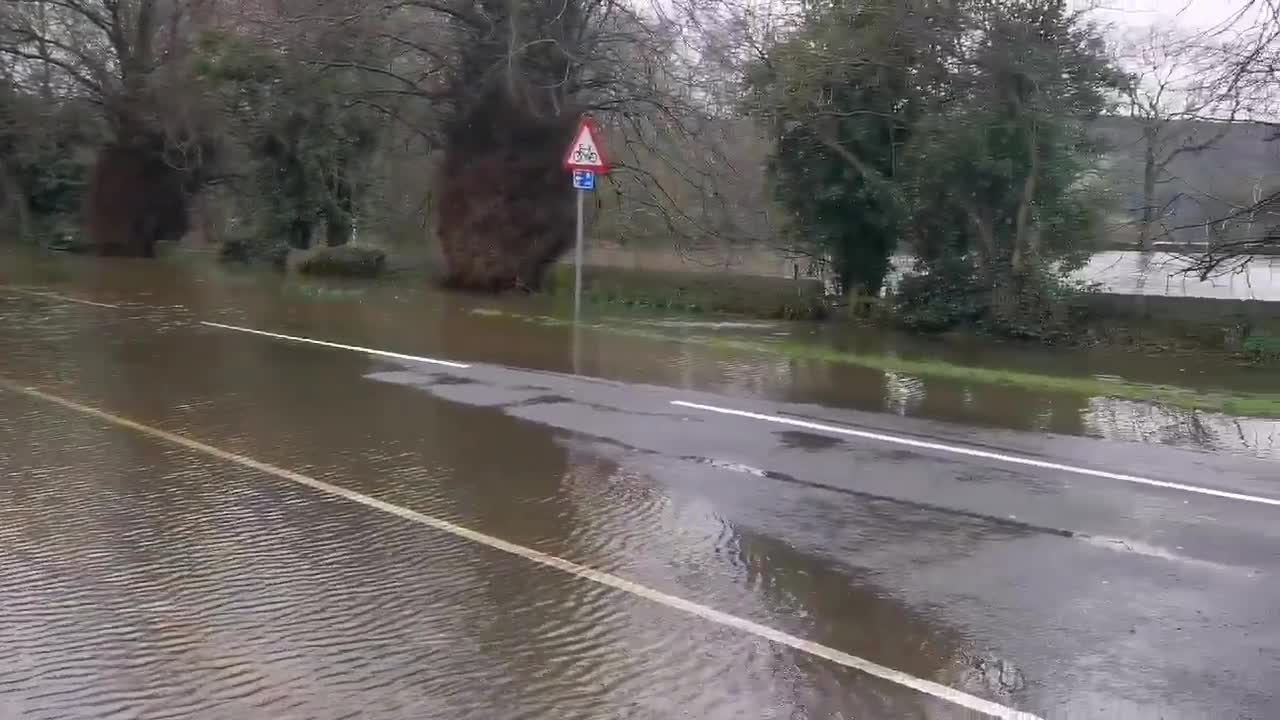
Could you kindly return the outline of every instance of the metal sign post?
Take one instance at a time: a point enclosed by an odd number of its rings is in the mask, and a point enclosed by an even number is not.
[[[584,261],[584,207],[586,190],[578,188],[577,195],[576,231],[575,248],[575,277],[574,300],[574,318],[576,322],[580,316],[581,308],[582,280],[582,269]]]
[[[584,209],[586,193],[593,190],[595,185],[595,176],[592,170],[573,170],[573,186],[576,191],[576,200],[577,210],[576,217],[574,314],[575,322],[580,315],[581,307],[582,277],[582,270],[584,262]]]
[[[572,182],[577,194],[576,206],[574,316],[575,324],[580,320],[582,292],[582,278],[584,259],[584,209],[586,193],[595,189],[595,177],[597,173],[607,173],[610,168],[597,140],[595,128],[590,118],[584,116],[580,121],[577,131],[564,159],[564,167],[572,173]]]

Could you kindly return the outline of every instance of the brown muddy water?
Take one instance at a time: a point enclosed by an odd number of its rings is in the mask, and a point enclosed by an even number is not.
[[[624,381],[888,413],[981,426],[1140,442],[1274,458],[1280,457],[1280,420],[1238,416],[1132,400],[916,376],[777,354],[709,348],[687,339],[727,337],[763,343],[803,343],[848,353],[891,356],[1067,377],[1117,379],[1139,384],[1182,387],[1205,393],[1274,393],[1280,390],[1280,369],[1223,361],[1221,357],[1137,352],[1107,348],[1064,350],[978,339],[939,339],[828,324],[739,321],[729,318],[625,314],[589,308],[587,322],[671,336],[667,341],[545,322],[547,318],[567,319],[568,307],[548,298],[474,296],[439,292],[426,279],[408,274],[378,281],[318,280],[217,264],[204,254],[179,254],[159,262],[113,261],[23,253],[5,258],[7,282],[90,293],[94,297],[163,316],[176,324],[198,319],[223,320],[371,347],[542,370],[567,371]]]
[[[1277,432],[1276,423],[1110,400],[923,379],[774,354],[714,349],[687,339],[712,334],[1051,372],[1242,390],[1268,389],[1268,375],[1189,360],[1099,353],[1066,355],[1009,346],[961,346],[808,325],[633,316],[592,322],[671,334],[660,340],[537,320],[564,310],[539,299],[444,295],[413,276],[378,282],[322,282],[215,264],[206,256],[111,260],[0,253],[0,714],[0,718],[531,718],[971,718],[992,702],[999,717],[1162,717],[1277,717],[1280,658],[1275,462]],[[673,408],[688,399],[763,412],[821,412],[898,437],[969,443],[1033,459],[1017,464]],[[203,320],[455,362],[428,364],[211,328]],[[1083,465],[1170,480],[1158,487],[1074,472]],[[1151,442],[1143,445],[1003,432],[999,428]],[[838,652],[892,671],[875,675]]]

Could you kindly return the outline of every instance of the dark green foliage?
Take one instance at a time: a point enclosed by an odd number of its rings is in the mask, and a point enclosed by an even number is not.
[[[1280,361],[1280,337],[1259,334],[1248,337],[1243,343],[1244,351],[1257,362],[1271,361]]]
[[[676,271],[635,270],[619,268],[590,267],[584,275],[585,294],[588,302],[675,312],[722,314],[771,319],[816,320],[824,318],[828,312],[821,283],[811,279],[794,280],[785,278]],[[556,293],[573,294],[572,266],[560,265],[564,272],[552,274]]]
[[[308,249],[317,233],[323,232],[326,245],[336,246],[349,242],[361,191],[363,166],[376,148],[375,123],[366,113],[344,102],[344,87],[351,80],[338,70],[322,72],[304,66],[285,53],[229,35],[213,33],[201,38],[190,73],[213,90],[227,122],[226,141],[239,146],[233,176],[249,206],[245,212],[256,217],[251,232],[287,242],[295,248]]]
[[[931,272],[919,272],[907,275],[901,279],[895,293],[898,320],[905,328],[927,332],[938,332],[964,325],[976,325],[981,321],[984,307],[983,299],[968,267],[962,262],[943,263],[940,258]]]
[[[932,61],[920,49],[934,33],[923,14],[913,13],[897,0],[875,0],[864,3],[814,3],[807,5],[803,24],[794,38],[771,49],[768,58],[755,69],[749,81],[779,136],[770,167],[778,199],[789,212],[797,242],[813,247],[828,259],[842,294],[879,295],[907,212],[898,187],[899,155],[935,76]]]
[[[982,38],[952,101],[920,122],[907,153],[910,192],[917,209],[912,237],[915,254],[927,265],[940,257],[952,262],[956,254],[972,256],[980,272],[995,277],[1008,264],[1014,272],[1026,271],[1040,259],[1066,260],[1077,265],[1087,255],[1085,241],[1093,234],[1094,213],[1087,183],[1089,164],[1097,154],[1085,132],[1085,124],[1102,110],[1107,69],[1093,35],[1067,15],[1058,0],[1005,3],[973,21]]]
[[[1065,304],[1075,290],[1064,279],[1087,258],[1100,206],[1088,169],[1095,154],[1084,128],[1105,106],[1105,92],[1113,77],[1096,34],[1067,11],[1063,0],[968,0],[960,2],[869,0],[857,3],[807,2],[803,22],[795,36],[771,48],[766,60],[753,70],[751,81],[780,137],[771,168],[780,200],[791,213],[798,237],[828,259],[843,293],[878,293],[892,252],[901,245],[916,257],[916,275],[905,278],[895,300],[905,325],[934,331],[974,323],[1011,336],[1053,339],[1064,333],[1072,314]]]
[[[900,212],[892,189],[866,180],[830,151],[802,125],[781,138],[770,168],[777,180],[778,197],[785,208],[797,219],[795,230],[828,253],[841,293],[878,295],[889,268],[889,259],[896,245]],[[878,146],[867,140],[847,139],[846,144],[860,146],[855,152],[862,153],[878,172],[892,173],[891,160],[887,142]],[[883,129],[887,138],[891,128],[875,127],[885,123],[842,123],[841,131],[851,134],[871,134]]]
[[[1104,91],[1111,77],[1095,35],[1072,18],[1058,0],[994,4],[972,18],[973,28],[981,33],[954,100],[918,124],[907,153],[908,189],[914,208],[911,241],[921,275],[906,279],[897,301],[907,324],[937,329],[974,322],[1000,334],[1045,340],[1056,340],[1071,331],[1072,317],[1069,300],[1078,291],[1065,277],[1087,259],[1095,233],[1100,197],[1090,186],[1089,164],[1096,153],[1085,132],[1085,122],[1097,116],[1105,106]]]
[[[95,129],[72,104],[46,104],[33,97],[10,90],[0,90],[0,211],[9,210],[7,240],[25,234],[23,239],[57,245],[73,243],[72,233],[78,219],[80,203],[87,185],[89,170],[82,148],[95,141]]]
[[[328,247],[318,248],[309,253],[298,262],[297,269],[302,274],[353,277],[375,277],[385,270],[386,254],[380,249],[347,245],[339,247]]]
[[[291,249],[289,245],[282,240],[261,236],[250,235],[243,237],[235,237],[226,239],[219,249],[219,259],[225,262],[240,262],[263,261],[279,269],[284,269]]]

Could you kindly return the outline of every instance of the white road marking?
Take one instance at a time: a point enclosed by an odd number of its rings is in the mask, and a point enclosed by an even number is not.
[[[308,338],[288,335],[232,325],[206,321],[200,321],[201,325],[222,329],[258,335],[272,338],[333,348],[365,353],[378,356],[461,369],[470,368],[469,364],[405,354]]]
[[[912,447],[1026,466],[1228,499],[1280,507],[1280,499],[1221,490],[1045,461],[1024,457],[843,427],[684,401],[671,401],[672,405],[726,415],[735,416]],[[396,359],[461,369],[471,368],[469,364],[288,335],[221,323],[201,321],[200,325],[284,340],[358,352]],[[116,309],[121,306],[84,300],[44,291],[37,291],[9,286],[0,286],[10,291],[54,298],[76,303]]]
[[[921,440],[783,417],[683,401],[671,401],[672,405],[719,414],[739,417],[911,447],[1008,463],[1174,490],[1272,506],[1280,506],[1280,499],[1227,491],[1081,467],[959,446]]]
[[[0,378],[0,388],[43,400],[99,420],[323,492],[519,557],[538,564],[645,599],[672,609],[806,653],[989,716],[1009,720],[1041,720],[1038,716],[993,702],[749,620],[627,580],[621,577],[511,542],[438,518],[386,502],[364,494],[219,448],[70,400]]]
[[[113,304],[97,302],[64,295],[48,291],[40,291],[10,286],[0,286],[0,289],[11,292],[35,296],[51,298],[73,303],[97,307],[115,309],[121,309],[121,306]]]

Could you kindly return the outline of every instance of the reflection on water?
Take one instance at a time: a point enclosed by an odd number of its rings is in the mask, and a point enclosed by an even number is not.
[[[940,340],[826,324],[725,322],[655,317],[611,319],[610,325],[632,324],[671,336],[670,342],[599,331],[574,332],[566,326],[535,321],[564,310],[544,298],[517,297],[493,298],[440,293],[418,276],[382,281],[319,281],[218,265],[205,258],[170,258],[163,261],[103,261],[86,258],[11,255],[0,258],[0,282],[44,287],[123,306],[125,316],[149,322],[155,330],[175,329],[204,318],[367,346],[473,362],[487,362],[539,370],[577,372],[620,380],[708,390],[718,393],[884,412],[983,426],[1156,443],[1276,458],[1280,422],[1159,406],[1139,402],[914,376],[822,361],[681,342],[681,337],[729,336],[767,343],[779,341],[814,343],[837,351],[946,361],[960,365],[1007,368],[1059,376],[1123,378],[1131,382],[1178,386],[1200,391],[1276,392],[1275,369],[1225,365],[1216,357],[1140,354],[1103,348],[1067,351],[980,339]],[[100,323],[109,311],[70,306],[57,311]],[[106,348],[127,342],[102,326]],[[111,352],[147,352],[145,347],[119,347]]]
[[[1108,398],[1093,398],[1083,418],[1087,434],[1105,438],[1191,446],[1214,450],[1242,450],[1260,457],[1280,457],[1280,421],[1235,417],[1227,415],[1192,411]]]
[[[668,414],[664,431],[648,415],[567,397],[567,387],[598,384],[540,373],[571,370],[607,378],[1016,429],[1144,441],[1276,457],[1277,424],[1077,395],[949,381],[682,341],[680,335],[725,334],[766,342],[779,336],[841,350],[1068,374],[1175,380],[1184,385],[1267,389],[1274,376],[1185,358],[1057,352],[983,342],[951,343],[829,325],[665,323],[670,340],[566,327],[537,320],[562,309],[530,297],[486,298],[441,294],[416,277],[380,282],[321,282],[217,266],[205,259],[138,262],[0,255],[0,279],[121,306],[105,309],[0,292],[0,373],[120,414],[518,543],[1016,706],[1072,710],[1167,701],[1169,684],[1203,672],[1196,658],[1167,658],[1189,642],[1203,648],[1211,637],[1141,625],[1134,681],[1088,656],[1113,636],[1132,643],[1129,616],[1087,611],[1127,597],[1175,597],[1196,580],[1153,583],[1128,565],[1097,565],[1065,532],[935,504],[787,477],[753,458],[718,455],[714,433],[682,449],[684,420]],[[0,491],[0,648],[0,717],[151,716],[150,707],[192,718],[218,700],[224,717],[493,717],[496,706],[508,717],[761,717],[959,717],[956,709],[843,668],[407,523],[401,523],[9,393],[0,418],[0,455],[11,466]],[[816,475],[847,472],[849,459],[895,483],[909,474],[893,451],[848,448],[838,439],[785,430],[762,454],[793,455]],[[364,356],[192,327],[204,319],[415,354],[527,368],[535,373],[474,367],[468,378]],[[1241,591],[1151,607],[1172,624]],[[1142,592],[1113,596],[1098,582],[1078,583],[1086,570],[1100,578],[1136,575]],[[1229,698],[1237,683],[1266,686],[1234,665],[1208,676]],[[666,453],[622,441],[647,432],[680,451]],[[5,697],[37,696],[37,712],[8,711]],[[1262,626],[1253,616],[1225,607],[1241,628]],[[517,379],[509,385],[481,381],[485,374]],[[1087,623],[1090,632],[1067,632],[1063,623]],[[962,495],[1000,492],[974,483]]]
[[[330,498],[11,393],[0,391],[0,457],[5,460],[0,488],[0,648],[0,718],[135,717],[244,717],[493,718],[598,717],[758,717],[760,708],[799,708],[788,717],[956,717],[954,710],[858,673],[482,547]],[[632,464],[490,406],[547,395],[534,372],[527,384],[505,389],[445,374],[429,378],[440,401],[407,400],[403,385],[360,381],[364,372],[389,370],[384,360],[194,329],[189,318],[241,312],[255,322],[391,345],[405,338],[455,354],[501,354],[505,343],[523,344],[522,358],[553,367],[570,355],[561,335],[525,323],[500,333],[442,305],[398,304],[376,292],[358,302],[281,302],[270,280],[229,293],[149,288],[162,310],[133,304],[124,285],[65,286],[62,292],[95,292],[127,304],[127,311],[92,309],[0,292],[0,376],[56,390],[149,424],[200,437],[202,441],[461,524],[858,652],[862,651],[929,678],[968,661],[968,635],[942,617],[915,610],[867,580],[854,585],[842,564],[795,549],[778,519],[808,511],[809,546],[838,522],[857,521],[868,536],[951,537],[970,528],[881,520],[855,506],[815,520],[810,494],[791,493],[782,513],[765,478],[747,488],[733,470],[721,470],[718,486],[704,467],[683,477]],[[740,364],[738,378],[758,382],[762,369]],[[464,391],[472,402],[447,400]]]

